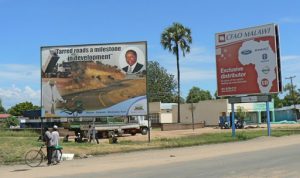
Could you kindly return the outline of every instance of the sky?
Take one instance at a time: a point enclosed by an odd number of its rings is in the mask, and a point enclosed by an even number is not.
[[[284,1],[276,0],[253,0],[249,1],[229,0],[225,1],[217,0],[204,1],[190,0],[116,0],[112,1],[104,0],[25,0],[0,0],[0,19],[1,23],[0,34],[0,96],[3,106],[7,109],[20,102],[29,101],[36,105],[40,105],[41,86],[40,71],[40,46],[112,43],[138,41],[147,41],[149,61],[157,61],[171,74],[176,75],[176,59],[174,55],[163,49],[160,43],[160,36],[164,29],[176,22],[181,23],[192,30],[193,42],[191,46],[191,53],[184,57],[180,57],[181,83],[181,95],[185,98],[188,94],[189,90],[194,86],[210,91],[213,96],[216,90],[215,33],[272,23],[279,24],[282,76],[283,85],[291,81],[284,78],[291,76],[296,76],[293,81],[300,88],[300,11],[300,0],[288,0]]]

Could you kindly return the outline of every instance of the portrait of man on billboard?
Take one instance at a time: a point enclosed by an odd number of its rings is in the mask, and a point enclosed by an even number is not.
[[[125,57],[126,63],[128,64],[127,66],[122,68],[122,70],[128,74],[133,74],[139,72],[140,72],[143,67],[143,64],[138,63],[137,60],[137,52],[134,50],[128,50],[127,52],[126,50]]]

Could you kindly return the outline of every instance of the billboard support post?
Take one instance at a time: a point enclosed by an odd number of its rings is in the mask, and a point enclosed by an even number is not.
[[[271,136],[270,120],[269,104],[268,100],[266,103],[267,120],[268,134],[268,136]]]
[[[43,117],[41,117],[41,136],[43,136],[44,129],[43,124]]]
[[[234,116],[235,118],[234,109],[234,103],[232,103],[231,106],[232,114],[231,121],[232,133],[232,137],[235,138],[235,120]]]
[[[145,116],[147,117],[148,123],[148,141],[150,144],[151,139],[150,141],[150,119],[149,115]]]

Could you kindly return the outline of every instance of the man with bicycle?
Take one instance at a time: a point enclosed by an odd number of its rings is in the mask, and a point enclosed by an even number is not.
[[[45,127],[44,130],[45,131],[44,138],[45,145],[47,146],[47,157],[48,163],[47,162],[48,167],[50,164],[51,166],[52,160],[53,144],[51,140],[52,140],[52,135],[48,129],[48,127]]]

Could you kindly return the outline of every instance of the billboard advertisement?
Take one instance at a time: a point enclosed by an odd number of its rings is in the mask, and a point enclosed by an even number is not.
[[[147,115],[146,78],[146,70],[147,46],[146,42],[130,42],[128,43],[100,44],[60,46],[49,46],[41,47],[42,99],[42,117],[83,117],[114,116]]]
[[[216,34],[216,54],[217,86],[218,96],[246,95],[259,94],[278,93],[281,89],[280,63],[279,56],[278,28],[274,23],[266,25],[226,32]]]

